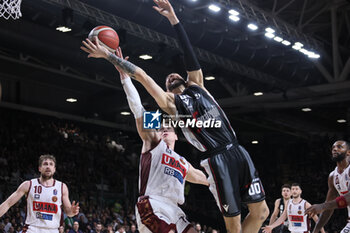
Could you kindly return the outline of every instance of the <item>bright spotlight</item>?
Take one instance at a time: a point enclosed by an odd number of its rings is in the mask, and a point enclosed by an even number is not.
[[[211,11],[216,12],[218,12],[222,9],[220,7],[214,4],[212,4],[208,7]]]
[[[230,14],[229,19],[235,22],[239,21],[241,19],[237,16],[235,15],[231,15]]]
[[[278,36],[277,36],[273,38],[275,39],[274,40],[278,42],[282,42],[283,40],[284,39]]]
[[[236,16],[240,15],[238,14],[240,13],[235,10],[231,9],[230,11],[229,9],[229,14]]]
[[[258,26],[254,24],[250,23],[250,25],[249,23],[247,27],[252,30],[254,31],[258,29]]]

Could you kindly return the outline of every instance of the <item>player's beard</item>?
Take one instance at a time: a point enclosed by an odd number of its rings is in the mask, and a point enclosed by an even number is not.
[[[48,180],[52,178],[53,178],[53,174],[48,175],[48,176],[43,173],[42,172],[41,176],[43,180]]]
[[[174,83],[173,84],[169,84],[168,86],[168,90],[171,91],[177,88],[182,85],[186,86],[186,82],[182,79],[176,79]]]
[[[344,160],[346,156],[346,152],[342,153],[335,153],[338,155],[336,157],[332,156],[332,161],[336,162],[340,162]]]

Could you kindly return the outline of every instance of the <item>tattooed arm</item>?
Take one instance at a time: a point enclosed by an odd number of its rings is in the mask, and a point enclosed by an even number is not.
[[[146,89],[150,95],[154,98],[157,103],[159,107],[169,114],[176,114],[175,105],[175,101],[174,94],[164,91],[144,70],[130,62],[121,58],[110,52],[104,47],[100,45],[97,37],[95,37],[96,45],[88,39],[82,42],[84,46],[81,47],[82,50],[89,53],[88,57],[99,58],[103,58],[107,60],[114,65],[119,68],[133,78],[140,82]]]

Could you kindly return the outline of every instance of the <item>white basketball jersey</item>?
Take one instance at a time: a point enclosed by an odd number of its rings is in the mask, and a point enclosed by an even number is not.
[[[25,223],[31,226],[46,228],[58,229],[60,225],[61,216],[62,212],[61,210],[62,200],[62,182],[54,180],[53,186],[46,187],[40,184],[39,179],[33,179],[29,182],[31,182],[27,198],[27,212],[26,219]]]
[[[338,192],[340,196],[344,195],[349,192],[350,176],[350,166],[348,166],[341,174],[339,173],[337,167],[335,168],[334,173],[333,180],[334,186]],[[350,208],[349,206],[347,207],[348,211],[348,216],[350,219]]]
[[[308,227],[308,218],[305,214],[305,205],[306,201],[302,199],[299,203],[295,204],[291,198],[288,202],[287,207],[288,219],[289,223],[288,230],[292,232],[306,232],[309,230]]]
[[[140,196],[149,196],[155,198],[159,197],[162,198],[166,198],[176,204],[184,204],[184,194],[185,178],[188,171],[189,165],[185,158],[182,157],[168,147],[162,139],[159,144],[152,150],[141,155],[139,170],[139,186]]]

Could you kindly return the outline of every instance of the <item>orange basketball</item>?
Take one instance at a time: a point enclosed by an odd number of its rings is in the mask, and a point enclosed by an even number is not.
[[[89,34],[88,37],[91,41],[94,38],[92,37],[97,36],[100,42],[100,44],[107,48],[110,52],[115,52],[119,45],[119,37],[116,31],[110,27],[106,26],[98,26],[94,28],[93,28]]]

